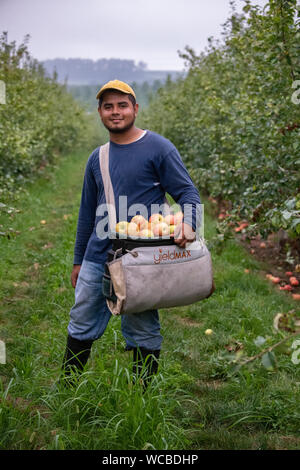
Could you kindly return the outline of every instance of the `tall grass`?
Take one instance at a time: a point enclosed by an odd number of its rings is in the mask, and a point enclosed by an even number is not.
[[[1,274],[0,294],[1,338],[6,344],[7,364],[0,364],[0,449],[81,449],[90,450],[169,449],[299,449],[299,394],[300,368],[291,362],[291,341],[287,342],[284,349],[276,351],[276,368],[267,370],[259,359],[239,368],[239,359],[254,356],[264,347],[274,344],[288,333],[273,330],[273,319],[276,313],[297,308],[288,294],[276,291],[261,275],[264,266],[251,258],[234,240],[228,242],[220,254],[213,252],[216,291],[211,298],[191,306],[160,311],[164,339],[159,372],[145,392],[139,382],[134,385],[132,379],[132,353],[124,350],[125,344],[120,329],[120,319],[113,316],[103,337],[93,345],[91,357],[80,380],[74,388],[68,389],[61,385],[61,366],[65,345],[70,308],[74,300],[74,292],[69,280],[73,259],[73,251],[83,172],[88,155],[71,154],[59,168],[45,171],[43,178],[28,187],[23,199],[16,202],[16,208],[22,212],[1,213],[0,224],[11,227],[13,236],[0,238]],[[205,221],[206,238],[211,239],[214,234],[214,223],[207,213]],[[265,338],[264,346],[258,346],[255,340],[259,335]],[[214,330],[211,336],[204,335],[207,328]]]
[[[91,360],[77,387],[70,390],[62,387],[59,381],[67,331],[68,313],[73,301],[74,292],[69,281],[70,270],[72,266],[73,247],[83,170],[87,156],[77,154],[69,157],[60,169],[46,173],[45,177],[30,187],[27,195],[19,204],[21,212],[12,218],[6,213],[2,214],[2,224],[12,224],[14,231],[20,233],[12,238],[1,238],[1,254],[3,262],[1,266],[1,316],[2,320],[1,337],[6,342],[7,354],[7,365],[1,365],[1,389],[0,438],[1,448],[22,449],[132,449],[153,448],[162,449],[177,448],[186,445],[182,424],[178,424],[174,410],[181,408],[179,404],[192,397],[180,387],[185,383],[178,377],[174,380],[163,367],[163,360],[160,373],[145,394],[141,385],[132,385],[131,354],[124,351],[124,342],[120,334],[120,319],[113,318],[101,342],[94,345]]]

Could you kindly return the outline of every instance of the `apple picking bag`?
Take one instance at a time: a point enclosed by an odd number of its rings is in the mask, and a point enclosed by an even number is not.
[[[115,233],[112,248],[108,253],[108,259],[106,263],[102,286],[109,310],[115,315],[124,314],[132,314],[154,309],[165,308],[188,305],[209,297],[214,291],[213,275],[211,255],[202,238],[186,245],[185,249],[177,246],[172,239],[143,239],[117,238]],[[99,154],[100,165],[108,211],[110,229],[113,233],[116,225],[116,216],[114,198],[114,193],[109,173],[109,143],[100,147]]]

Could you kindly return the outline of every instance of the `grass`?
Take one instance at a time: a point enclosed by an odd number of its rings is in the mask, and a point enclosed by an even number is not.
[[[28,187],[22,198],[13,203],[21,212],[2,211],[0,218],[1,230],[11,228],[9,237],[0,237],[1,273],[0,298],[0,339],[6,342],[7,362],[0,365],[0,449],[75,449],[102,450],[159,449],[296,449],[300,448],[299,421],[299,397],[300,367],[291,361],[291,339],[280,349],[275,350],[276,365],[271,368],[265,368],[259,358],[241,367],[240,361],[255,355],[289,334],[273,330],[273,318],[278,313],[296,309],[296,304],[288,294],[279,292],[261,276],[264,266],[256,261],[234,240],[228,242],[221,253],[212,252],[217,290],[211,298],[190,306],[160,311],[164,340],[159,372],[145,394],[138,384],[133,387],[131,379],[131,352],[125,352],[119,319],[113,316],[103,337],[93,345],[92,355],[77,387],[71,390],[62,388],[59,383],[61,363],[64,352],[69,311],[75,297],[69,280],[73,259],[73,250],[83,174],[87,154],[78,153],[67,156],[59,168],[45,170],[43,176]],[[207,213],[205,221],[206,238],[211,239],[215,232],[214,222]],[[260,347],[255,339],[261,335],[265,342]],[[214,330],[211,336],[204,335],[207,328]]]

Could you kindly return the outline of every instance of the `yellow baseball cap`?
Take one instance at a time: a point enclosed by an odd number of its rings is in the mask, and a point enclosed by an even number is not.
[[[126,83],[116,79],[108,82],[104,85],[102,87],[98,92],[96,96],[97,101],[100,97],[106,90],[111,89],[116,90],[121,92],[132,95],[136,100],[136,96],[132,88]]]

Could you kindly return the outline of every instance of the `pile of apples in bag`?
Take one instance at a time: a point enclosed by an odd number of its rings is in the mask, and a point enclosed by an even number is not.
[[[183,213],[180,211],[173,214],[163,215],[158,213],[152,214],[148,220],[141,215],[135,215],[129,222],[123,221],[118,222],[115,229],[118,234],[123,237],[128,236],[132,238],[149,238],[168,237],[173,237],[176,229],[176,226],[181,224],[183,219]]]

